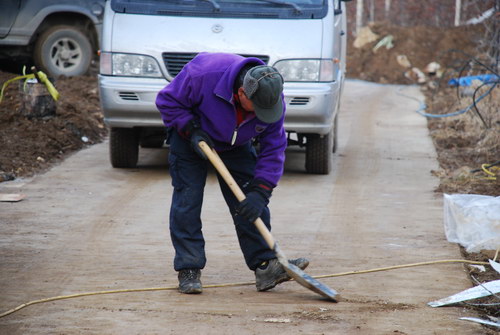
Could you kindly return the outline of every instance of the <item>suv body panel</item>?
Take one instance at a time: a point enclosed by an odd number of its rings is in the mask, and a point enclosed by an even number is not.
[[[33,37],[44,20],[52,14],[65,13],[73,13],[83,15],[93,22],[96,27],[97,32],[99,36],[101,35],[102,23],[102,17],[95,15],[92,11],[92,6],[104,6],[104,0],[91,0],[87,1],[77,0],[54,1],[32,0],[23,1],[19,0],[10,0],[11,3],[6,10],[13,12],[15,5],[19,6],[15,17],[7,33],[0,39],[0,45],[10,45],[25,46],[29,44],[33,41]],[[3,22],[0,32],[5,31]]]
[[[91,59],[95,58],[101,37],[102,22],[105,0],[2,0],[0,7],[0,57],[26,64],[33,61],[39,69],[44,71],[50,76],[68,75],[66,76],[79,75],[86,73],[90,67]]]

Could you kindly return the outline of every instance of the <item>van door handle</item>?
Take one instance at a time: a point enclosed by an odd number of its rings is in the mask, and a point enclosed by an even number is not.
[[[341,30],[340,32],[340,36],[344,36],[346,34],[345,31]]]

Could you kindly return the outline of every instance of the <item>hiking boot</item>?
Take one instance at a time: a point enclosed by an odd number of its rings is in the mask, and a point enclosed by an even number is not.
[[[201,269],[185,269],[179,271],[178,275],[179,285],[178,289],[181,293],[190,294],[198,294],[202,293],[202,284],[200,280],[201,274]]]
[[[291,278],[286,272],[283,267],[276,258],[274,258],[264,263],[255,270],[256,282],[256,286],[258,291],[265,291],[273,288],[277,285],[283,282],[290,280]],[[288,261],[292,264],[303,270],[309,265],[309,261],[305,258],[296,258]]]

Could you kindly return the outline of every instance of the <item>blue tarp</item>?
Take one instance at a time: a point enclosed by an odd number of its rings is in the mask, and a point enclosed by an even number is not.
[[[473,80],[479,80],[483,82],[484,83],[491,83],[500,81],[500,77],[498,75],[492,74],[485,74],[483,75],[469,76],[457,78],[452,78],[454,79],[449,80],[448,84],[452,86],[469,86],[471,85]]]

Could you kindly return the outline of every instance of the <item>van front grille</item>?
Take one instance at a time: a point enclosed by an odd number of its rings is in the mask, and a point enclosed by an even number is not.
[[[189,61],[193,59],[198,53],[162,53],[162,57],[168,72],[170,76],[175,77]],[[240,56],[247,57],[253,57],[261,59],[265,64],[268,64],[269,58],[268,56],[258,55],[242,55]]]
[[[195,57],[198,53],[163,53],[162,56],[168,72],[173,78],[181,71],[185,64],[186,64]]]

